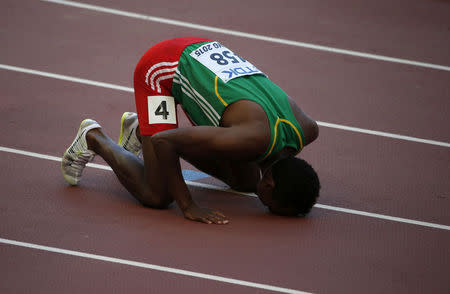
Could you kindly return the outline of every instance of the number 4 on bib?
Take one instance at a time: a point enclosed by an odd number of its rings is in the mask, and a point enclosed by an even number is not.
[[[173,97],[169,96],[148,96],[148,118],[149,124],[177,124],[176,114],[176,110],[175,101]]]
[[[167,119],[169,115],[169,112],[167,110],[167,102],[163,100],[156,110],[155,113],[156,116],[161,115],[162,115],[164,120],[168,120]]]

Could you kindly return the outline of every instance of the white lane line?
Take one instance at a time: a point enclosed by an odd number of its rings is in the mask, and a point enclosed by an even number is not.
[[[391,221],[404,223],[433,228],[445,230],[450,230],[450,226],[433,223],[426,222],[409,219],[379,214],[362,211],[350,209],[331,206],[328,205],[316,204],[315,207],[334,211],[363,216]]]
[[[357,215],[380,219],[403,223],[411,224],[420,226],[433,228],[445,230],[450,230],[450,226],[427,222],[420,221],[397,217],[350,209],[326,205],[318,204],[318,203],[313,207],[324,209]],[[0,146],[0,151],[17,154],[60,162],[61,158],[53,156],[32,152],[11,148]],[[224,187],[216,186],[208,184],[196,182],[186,180],[185,182],[189,185],[203,188],[208,189],[227,192],[255,197],[258,197],[252,193],[246,193],[238,192],[228,188]],[[103,165],[90,163],[86,166],[106,170],[113,170],[108,166]]]
[[[78,251],[64,249],[36,244],[17,241],[8,239],[0,238],[0,243],[33,249],[55,253],[102,261],[107,262],[154,270],[169,273],[214,281],[248,287],[283,293],[298,294],[307,294],[307,292],[265,284],[257,283],[220,276],[185,270],[169,267],[146,263],[123,259]]]
[[[72,1],[56,0],[40,0],[42,1],[85,9],[138,19],[171,25],[184,27],[198,30],[207,31],[252,39],[293,46],[328,52],[353,56],[369,59],[409,65],[446,71],[450,71],[450,67],[442,65],[428,63],[374,54],[350,50],[341,49],[333,47],[317,45],[314,44],[278,38],[232,30],[224,29],[216,27],[208,26],[187,22],[152,16],[136,13],[94,5]]]
[[[31,69],[3,64],[0,64],[0,68],[2,69],[19,72],[51,78],[68,81],[73,82],[106,88],[123,91],[129,92],[133,93],[134,92],[133,88],[126,87],[113,84],[84,79],[71,76],[64,75],[35,70]]]
[[[133,88],[126,87],[108,83],[101,82],[69,76],[40,71],[31,69],[3,64],[0,64],[0,69],[2,69],[35,75],[58,79],[73,82],[112,89],[117,90],[133,93],[134,92]],[[425,139],[414,137],[390,133],[371,130],[337,124],[317,121],[318,125],[320,126],[343,130],[367,134],[386,137],[397,139],[433,145],[445,147],[450,147],[450,143],[440,141]]]
[[[414,137],[397,134],[371,130],[354,127],[337,124],[329,123],[325,122],[317,121],[317,124],[321,126],[326,127],[349,131],[356,132],[373,135],[378,136],[387,137],[396,139],[409,141],[427,144],[440,146],[445,147],[450,147],[450,143],[440,141],[425,139]]]
[[[313,207],[318,208],[329,210],[351,214],[363,216],[380,219],[403,223],[411,224],[415,225],[428,227],[445,230],[450,230],[450,226],[420,221],[398,217],[374,213],[351,209],[332,206],[316,203]],[[196,182],[191,182],[190,185],[193,186],[200,187],[208,189],[221,191],[245,195],[253,197],[257,197],[257,195],[253,193],[247,193],[236,191],[226,187],[221,187],[202,183]]]

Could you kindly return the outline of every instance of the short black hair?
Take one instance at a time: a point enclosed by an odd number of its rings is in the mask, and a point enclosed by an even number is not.
[[[319,195],[320,183],[318,176],[314,169],[305,160],[292,156],[290,156],[275,163],[272,167],[272,174],[275,185],[274,189],[272,193],[273,201],[282,207],[288,207],[293,208],[297,215],[306,215],[311,209],[316,202]],[[275,213],[280,214],[275,211],[270,210]]]

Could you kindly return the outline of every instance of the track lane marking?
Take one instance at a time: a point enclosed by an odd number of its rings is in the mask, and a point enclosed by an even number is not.
[[[70,76],[58,74],[9,65],[4,64],[0,64],[0,69],[8,70],[18,72],[62,80],[67,81],[106,88],[133,93],[134,93],[134,89],[129,87],[121,86],[113,84],[101,82]],[[385,137],[402,140],[433,145],[445,147],[450,147],[450,143],[440,141],[425,139],[397,134],[366,129],[319,121],[316,122],[319,126],[366,134]]]
[[[58,248],[8,239],[0,238],[0,243],[32,249],[73,256],[84,258],[119,264],[148,269],[169,273],[215,281],[219,282],[232,284],[271,291],[282,293],[297,294],[308,294],[309,292],[302,291],[259,283],[252,282],[220,276],[180,269],[176,268],[140,262],[118,258],[84,252]]]
[[[415,220],[391,216],[380,214],[345,208],[326,205],[324,205],[317,203],[313,207],[329,210],[351,214],[396,222],[416,225],[426,227],[445,230],[450,230],[450,226],[439,224]],[[11,148],[0,146],[0,151],[43,159],[60,162],[62,158],[53,156],[32,152]],[[244,195],[254,197],[258,197],[253,193],[248,193],[238,192],[226,187],[222,187],[208,184],[185,180],[188,185],[212,190],[221,191]],[[87,166],[99,169],[113,171],[110,167],[105,165],[89,163],[85,166]]]
[[[181,21],[147,15],[100,6],[72,1],[56,0],[40,0],[46,2],[80,8],[105,13],[122,16],[154,22],[183,27],[204,31],[208,31],[223,34],[259,40],[286,45],[333,53],[353,56],[363,58],[382,61],[409,65],[446,71],[450,71],[450,67],[442,65],[428,63],[380,55],[326,46],[318,45],[310,43],[295,41],[286,39],[278,38],[232,30]]]
[[[34,75],[40,76],[72,82],[89,85],[106,88],[133,93],[134,93],[134,89],[129,87],[121,86],[109,83],[107,83],[86,79],[70,76],[35,70],[26,68],[8,65],[4,64],[0,64],[1,69],[7,70],[24,73]]]
[[[445,147],[450,147],[450,143],[440,141],[425,139],[397,134],[385,132],[366,129],[336,124],[319,121],[316,122],[320,126],[348,131],[362,133],[370,135],[385,137],[401,140],[427,144]]]

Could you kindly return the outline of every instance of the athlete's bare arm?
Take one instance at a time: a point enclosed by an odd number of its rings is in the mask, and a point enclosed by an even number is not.
[[[265,145],[258,143],[259,138],[254,136],[255,131],[252,126],[240,126],[224,128],[218,127],[196,126],[198,127],[181,128],[162,132],[152,136],[143,136],[143,146],[151,144],[158,157],[159,173],[159,177],[165,180],[167,185],[167,193],[172,197],[183,212],[186,218],[209,223],[227,223],[228,221],[221,213],[207,209],[198,207],[193,200],[183,179],[180,166],[180,157],[201,158],[206,160],[218,158],[242,160],[253,160],[264,151]]]
[[[147,146],[151,146],[158,158],[159,178],[166,181],[168,195],[173,198],[188,219],[211,223],[224,223],[228,221],[221,213],[198,207],[193,200],[183,179],[179,160],[183,157],[191,158],[197,158],[205,160],[223,159],[243,161],[252,161],[265,152],[270,139],[270,135],[266,119],[257,119],[245,113],[253,113],[254,116],[258,116],[262,110],[258,105],[252,102],[242,102],[233,106],[233,111],[226,111],[223,117],[225,127],[219,127],[199,126],[169,130],[150,136],[142,136],[145,160]]]

